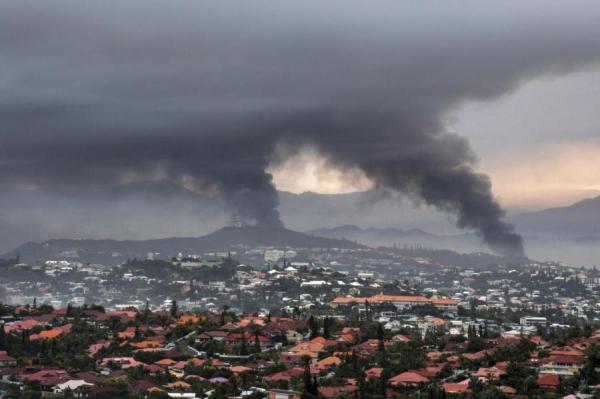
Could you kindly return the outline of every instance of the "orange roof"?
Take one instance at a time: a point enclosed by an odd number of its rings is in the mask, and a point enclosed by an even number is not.
[[[510,363],[509,361],[501,361],[495,363],[494,367],[502,371],[507,372],[509,367]]]
[[[395,295],[387,295],[379,294],[369,298],[369,302],[379,303],[382,302],[417,302],[428,303],[432,301],[424,296],[417,296]]]
[[[583,351],[570,347],[564,347],[562,348],[558,348],[551,351],[550,354],[552,356],[577,356],[575,357],[585,356],[585,354]]]
[[[312,358],[317,358],[319,352],[315,351],[305,350],[298,350],[292,352],[294,356],[302,357],[306,356]]]
[[[334,304],[349,304],[354,302],[357,303],[364,303],[368,301],[370,303],[396,302],[417,303],[432,303],[432,300],[423,296],[395,295],[390,295],[379,294],[369,297],[339,297],[335,298],[332,302]]]
[[[188,324],[195,324],[199,322],[200,320],[200,318],[198,316],[194,315],[184,315],[180,316],[177,322],[177,324],[183,325]]]
[[[447,393],[461,393],[468,392],[470,391],[469,386],[468,384],[456,383],[446,383],[442,384],[442,389]]]
[[[501,391],[506,394],[512,395],[517,394],[517,390],[516,389],[509,386],[503,386],[505,387],[501,387]]]
[[[389,379],[389,383],[394,386],[397,385],[410,385],[424,383],[429,382],[429,379],[420,375],[419,373],[407,371],[393,377]]]
[[[6,333],[16,330],[29,330],[36,326],[41,324],[41,323],[34,319],[24,319],[26,320],[6,324],[3,326]]]
[[[100,365],[105,366],[109,364],[113,364],[118,365],[123,369],[134,367],[143,364],[137,361],[132,357],[109,357],[102,359]]]
[[[165,385],[165,388],[172,389],[189,389],[191,386],[191,384],[181,381],[175,381],[177,382],[170,383]]]
[[[70,333],[72,326],[71,324],[67,324],[62,326],[56,327],[49,330],[43,330],[38,334],[34,334],[30,336],[30,340],[45,339],[53,339],[59,336],[64,333]]]
[[[339,304],[349,304],[354,302],[357,303],[363,303],[368,300],[368,298],[354,297],[336,297],[332,302],[332,303]]]
[[[134,348],[142,349],[151,348],[156,348],[160,346],[160,342],[157,340],[144,340],[146,341],[136,342],[130,342],[129,345],[130,346]]]
[[[230,367],[230,371],[234,373],[241,373],[249,371],[251,371],[254,369],[247,367],[237,365],[239,366],[234,366]]]
[[[54,328],[56,329],[46,330],[42,331],[38,334],[39,338],[46,339],[52,339],[57,337],[62,334],[63,334],[63,330],[62,329]]]
[[[322,343],[316,342],[303,342],[298,344],[290,349],[290,352],[302,352],[306,351],[313,352],[320,352],[324,350],[324,346]]]
[[[396,342],[410,342],[411,340],[411,338],[401,334],[395,334],[391,339],[391,341]]]
[[[177,363],[177,362],[172,359],[166,358],[153,363],[162,366],[171,366]]]
[[[358,390],[358,387],[354,385],[346,385],[344,386],[329,386],[319,387],[318,390],[321,395],[327,398],[334,398],[342,396],[346,396],[348,394]]]
[[[548,374],[540,376],[537,381],[537,385],[543,388],[544,387],[556,387],[561,384],[560,383],[560,379],[559,375],[551,374]]]
[[[367,380],[371,379],[376,378],[376,379],[381,378],[382,372],[383,372],[383,368],[378,367],[374,367],[365,371],[366,377]]]
[[[335,356],[330,356],[323,359],[318,362],[317,363],[318,368],[323,369],[334,365],[338,365],[342,363],[341,359]]]
[[[430,351],[432,352],[427,352],[426,355],[427,359],[430,360],[435,361],[441,358],[443,356],[452,354],[450,353],[452,352],[448,352]]]
[[[136,327],[128,327],[123,331],[117,333],[118,337],[122,339],[129,338],[133,338],[135,335]]]
[[[90,345],[88,349],[88,354],[89,352],[90,356],[95,356],[102,348],[106,348],[110,346],[110,341],[104,340],[102,340]]]
[[[434,305],[457,305],[458,303],[456,300],[448,298],[439,298],[435,299],[432,299],[431,302]]]
[[[497,379],[501,376],[505,374],[505,372],[495,367],[486,368],[481,366],[475,374],[475,376],[482,378],[486,378]]]
[[[544,346],[548,345],[548,342],[541,337],[539,336],[534,336],[530,338],[530,341],[538,346]]]
[[[463,357],[469,360],[478,360],[482,359],[486,356],[491,355],[496,351],[492,349],[486,349],[473,353],[466,353],[462,354]]]
[[[350,343],[354,341],[354,336],[350,334],[341,334],[338,338],[339,341],[344,341],[342,342]]]
[[[428,319],[428,321],[429,323],[436,326],[442,326],[446,324],[446,321],[440,318],[434,317],[432,317]]]
[[[170,365],[171,369],[181,370],[184,370],[185,368],[188,364],[188,362],[184,361],[179,361],[177,362],[171,366]]]
[[[260,317],[249,316],[243,318],[237,322],[237,326],[241,328],[246,327],[253,324],[259,326],[263,326],[265,325],[265,321],[264,319]]]

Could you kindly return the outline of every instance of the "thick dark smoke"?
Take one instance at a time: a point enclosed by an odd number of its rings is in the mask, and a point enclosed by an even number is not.
[[[489,178],[474,171],[471,166],[474,158],[465,139],[449,134],[439,134],[437,129],[421,131],[416,126],[404,131],[402,121],[390,114],[382,113],[362,115],[360,110],[345,112],[317,112],[292,122],[290,126],[292,132],[287,138],[297,145],[309,142],[331,159],[343,166],[358,167],[380,187],[414,194],[428,204],[438,209],[458,216],[457,223],[459,227],[473,229],[479,232],[484,240],[495,252],[505,254],[523,254],[523,243],[521,237],[513,231],[511,226],[502,221],[504,212],[492,196]],[[364,132],[372,132],[367,137]],[[319,133],[328,132],[327,136]]]
[[[315,147],[337,165],[360,168],[380,187],[415,195],[436,208],[456,215],[459,226],[477,231],[495,252],[522,255],[522,239],[502,220],[503,212],[491,193],[490,179],[473,171],[475,159],[466,141],[445,131],[444,117],[463,101],[493,99],[516,88],[523,80],[546,73],[563,73],[598,60],[600,53],[599,3],[534,1],[419,4],[412,2],[312,1],[197,2],[140,0],[88,2],[61,0],[50,3],[22,0],[7,0],[0,5],[0,61],[4,70],[0,79],[0,183],[3,188],[68,193],[76,200],[79,195],[102,192],[126,182],[165,179],[200,192],[218,194],[248,223],[280,226],[277,195],[267,168],[278,145]]]

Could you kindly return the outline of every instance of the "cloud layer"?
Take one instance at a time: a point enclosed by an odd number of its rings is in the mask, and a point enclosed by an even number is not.
[[[10,0],[0,4],[0,59],[4,68],[0,83],[0,183],[5,187],[25,187],[42,191],[72,191],[106,190],[125,181],[164,178],[198,190],[218,193],[249,223],[280,226],[277,195],[267,168],[276,149],[285,148],[290,154],[309,145],[340,168],[359,169],[381,189],[405,192],[457,217],[458,226],[477,230],[492,249],[502,253],[522,254],[522,241],[502,219],[503,211],[492,196],[489,178],[474,171],[475,157],[464,138],[444,132],[443,116],[466,100],[490,100],[517,87],[522,81],[546,73],[563,73],[597,60],[600,55],[599,3],[589,1],[559,2],[447,2],[418,4],[409,2],[315,1],[290,2],[126,1],[85,2],[60,0],[50,3]]]

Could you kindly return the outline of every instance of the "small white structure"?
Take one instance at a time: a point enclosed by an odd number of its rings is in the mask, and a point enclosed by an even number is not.
[[[531,316],[527,317],[524,317],[520,318],[520,325],[523,326],[545,326],[547,325],[547,321],[546,317],[538,317]]]
[[[266,250],[264,254],[264,260],[267,262],[275,263],[285,256],[285,251],[281,250],[272,249],[270,250]]]
[[[83,380],[69,380],[65,382],[57,385],[53,387],[53,392],[56,393],[62,393],[66,391],[67,390],[73,391],[83,386],[90,386],[94,385]]]

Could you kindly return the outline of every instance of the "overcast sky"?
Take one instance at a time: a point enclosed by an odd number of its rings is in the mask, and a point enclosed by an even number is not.
[[[600,195],[600,113],[597,108],[600,103],[600,65],[593,65],[583,70],[564,75],[533,79],[514,91],[492,102],[468,104],[457,113],[457,122],[449,128],[467,136],[479,156],[481,169],[492,175],[496,192],[506,204],[515,207],[536,208],[569,204],[577,200]]]
[[[471,144],[479,158],[478,168],[492,177],[494,193],[500,198],[502,203],[514,209],[525,210],[567,205],[581,199],[600,195],[600,115],[597,108],[600,103],[600,65],[593,64],[580,70],[563,74],[533,78],[496,99],[469,102],[449,113],[446,121],[447,129],[469,138]],[[294,192],[313,191],[328,193],[359,191],[370,188],[371,182],[357,170],[350,174],[342,170],[328,167],[326,161],[313,153],[308,152],[291,159],[285,164],[273,169],[276,181],[283,189]]]
[[[520,247],[519,239],[504,221],[502,205],[540,208],[593,194],[598,187],[596,144],[598,114],[592,105],[598,103],[600,47],[600,1],[572,0],[403,2],[388,0],[299,1],[69,0],[3,0],[0,5],[0,185],[5,189],[66,194],[75,207],[82,192],[106,192],[120,184],[165,178],[192,190],[218,196],[248,223],[280,226],[276,188],[297,191],[341,192],[375,186],[381,191],[398,191],[453,216],[458,226],[479,232],[489,245]],[[0,210],[0,222],[13,212],[9,206]]]

